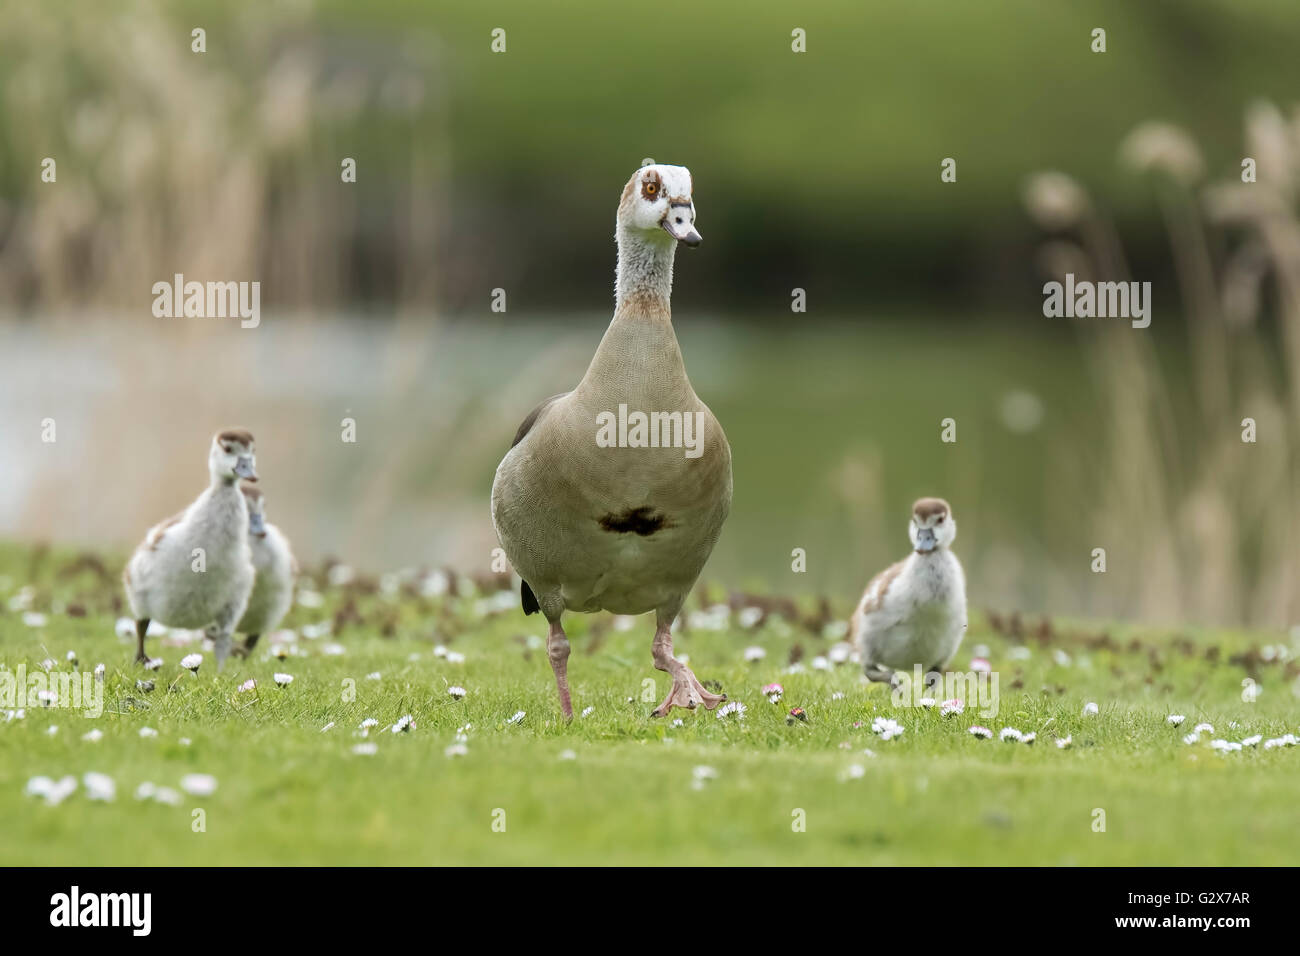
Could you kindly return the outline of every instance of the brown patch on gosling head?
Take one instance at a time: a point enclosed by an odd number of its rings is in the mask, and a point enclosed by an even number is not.
[[[254,443],[253,435],[249,431],[242,429],[228,429],[222,431],[217,434],[216,439],[220,442],[237,442],[247,447],[252,447]]]
[[[672,527],[666,516],[661,513],[656,513],[651,506],[642,506],[629,509],[618,515],[609,513],[597,520],[603,530],[613,533],[634,533],[640,536],[647,537],[665,528]]]
[[[941,498],[925,497],[917,500],[913,507],[913,516],[920,519],[926,519],[938,516],[945,516],[950,514],[950,508],[947,502]]]

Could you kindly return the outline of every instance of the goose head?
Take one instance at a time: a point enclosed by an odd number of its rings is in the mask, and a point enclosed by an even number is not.
[[[922,498],[915,501],[909,526],[909,536],[916,552],[922,554],[949,547],[956,536],[956,525],[947,502],[939,498]]]
[[[695,212],[692,196],[693,180],[687,167],[649,163],[636,172],[625,187],[618,211],[619,232],[638,236],[645,242],[658,244],[680,242],[690,247],[698,246],[703,239],[694,226]]]
[[[265,519],[265,503],[262,491],[256,486],[248,481],[242,481],[239,487],[245,498],[249,517],[249,531],[250,535],[261,538],[267,534]]]
[[[220,432],[214,436],[209,458],[210,472],[214,481],[219,481],[229,484],[239,479],[258,481],[255,466],[254,439],[248,431],[240,429],[230,429]]]

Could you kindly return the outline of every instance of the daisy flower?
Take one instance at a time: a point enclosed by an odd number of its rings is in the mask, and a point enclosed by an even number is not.
[[[591,715],[595,710],[594,706],[589,706],[584,708],[580,715],[581,718],[585,718]]]
[[[70,649],[66,654],[66,659],[71,666],[75,668],[78,666],[79,661],[76,652]]]
[[[180,786],[182,790],[196,796],[208,796],[216,791],[218,784],[217,779],[210,774],[192,773],[181,777]]]
[[[763,660],[767,655],[766,649],[758,646],[750,646],[745,649],[743,653],[744,660],[751,663]]]
[[[770,683],[762,687],[762,693],[768,698],[769,702],[776,704],[781,700],[783,693],[783,686],[779,683]]]
[[[1263,738],[1261,734],[1256,734],[1245,738],[1240,742],[1247,747],[1255,747],[1261,742]]]
[[[1072,735],[1068,735],[1065,737],[1056,739],[1055,743],[1058,749],[1068,749],[1072,744]]]
[[[467,693],[466,689],[460,686],[454,685],[448,688],[448,692],[451,697],[457,700],[464,699]]]
[[[576,760],[577,756],[576,752],[570,748],[559,752],[558,759],[566,761]]]
[[[1242,744],[1221,739],[1215,739],[1210,741],[1210,747],[1216,751],[1224,753],[1242,750]]]
[[[468,752],[467,746],[463,742],[450,745],[444,749],[444,756],[448,758],[461,757],[467,756]]]
[[[1203,722],[1196,725],[1193,729],[1192,733],[1198,735],[1202,733],[1207,733],[1212,734],[1215,732],[1212,724],[1205,722]]]
[[[1191,733],[1183,736],[1183,743],[1190,745],[1197,743],[1200,738],[1198,733]]]
[[[903,734],[905,729],[904,727],[892,718],[880,717],[876,717],[873,721],[871,727],[872,731],[879,735],[883,741],[887,741]]]
[[[717,769],[708,765],[698,765],[693,768],[692,775],[695,780],[708,780],[717,779],[719,775]]]
[[[964,711],[964,703],[958,699],[950,699],[943,702],[940,709],[942,716],[961,715]]]
[[[115,781],[107,775],[95,772],[88,772],[83,775],[82,781],[87,793],[87,798],[93,801],[111,802],[115,799],[116,793]]]
[[[293,682],[294,678],[293,675],[278,672],[273,675],[274,682],[281,688],[286,687]]]
[[[178,791],[169,787],[158,787],[154,795],[154,799],[156,802],[172,806],[178,806],[182,801],[182,797]]]
[[[935,698],[929,697],[922,697],[917,702],[918,706],[925,709],[930,709],[934,707],[937,702]]]
[[[95,680],[102,683],[105,680],[106,668],[103,663],[98,663],[93,672]]]
[[[1166,717],[1167,723],[1173,726],[1179,726],[1186,720],[1185,715],[1177,714],[1171,714]]]
[[[746,713],[747,709],[745,705],[739,701],[732,701],[719,708],[716,713],[716,719],[722,720],[734,714],[738,720],[743,719]]]
[[[1019,741],[1023,738],[1023,734],[1017,729],[1010,727],[1005,727],[1000,731],[999,738],[1002,742],[1011,741]]]
[[[143,666],[144,666],[146,670],[157,670],[162,666],[164,662],[162,658],[152,658],[145,661]]]
[[[760,607],[745,607],[739,611],[737,618],[738,624],[745,629],[749,629],[755,626],[762,620],[764,612]]]
[[[378,725],[377,719],[371,718],[366,718],[359,724],[359,729],[368,730]]]
[[[850,764],[842,773],[840,777],[841,781],[855,780],[863,778],[866,772],[865,767],[861,764]]]
[[[1099,708],[1096,702],[1090,702],[1085,703],[1082,713],[1083,716],[1094,716],[1099,714]]]
[[[47,689],[38,691],[37,697],[42,706],[47,707],[57,704],[58,698],[57,693]]]
[[[845,695],[843,692],[833,692],[831,699],[834,701],[836,701],[844,699]],[[931,705],[933,702],[931,700]]]
[[[180,663],[183,668],[197,675],[203,659],[201,654],[197,653],[192,653],[182,658]]]
[[[377,681],[381,680],[381,672],[372,672],[367,674],[365,679],[373,681]]]
[[[416,729],[416,725],[412,716],[408,714],[401,717],[391,728],[391,733],[401,733]]]
[[[1022,734],[1020,738],[1020,742],[1032,745],[1036,739],[1036,733],[1030,732],[1031,733]]]
[[[523,721],[526,715],[526,711],[519,710],[504,722],[509,725],[518,724]]]
[[[82,740],[89,742],[97,742],[102,739],[103,735],[102,731],[98,729],[94,729],[82,735]]]
[[[34,628],[44,627],[47,623],[47,619],[46,615],[36,612],[25,612],[22,617],[24,624],[29,627]]]
[[[377,752],[377,744],[373,742],[358,743],[352,747],[352,753],[356,755],[369,756],[374,756]]]
[[[139,735],[142,738],[154,738],[158,736],[158,731],[153,728],[145,726],[140,728]]]
[[[145,781],[138,785],[134,795],[136,800],[146,800],[153,799],[158,789],[153,782]]]
[[[684,726],[684,721],[680,718],[675,718],[670,726],[674,728],[679,728]]]
[[[446,659],[448,663],[457,664],[463,664],[466,659],[465,655],[462,653],[454,651],[448,651],[446,655]]]
[[[971,660],[970,666],[970,670],[977,673],[991,673],[991,663],[986,658],[980,657],[976,657]]]
[[[250,678],[240,685],[237,692],[244,693],[253,691],[256,687],[256,683],[255,679]]]
[[[813,670],[818,670],[825,671],[830,670],[832,666],[828,658],[824,656],[818,655],[813,658],[811,662],[811,666]]]

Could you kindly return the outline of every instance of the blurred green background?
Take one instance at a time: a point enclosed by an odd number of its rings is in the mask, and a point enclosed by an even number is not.
[[[903,553],[909,502],[924,493],[953,501],[975,606],[1291,627],[1300,622],[1300,259],[1295,197],[1300,174],[1300,10],[1292,0],[1179,0],[895,4],[329,2],[1,3],[0,33],[0,536],[126,548],[195,493],[210,431],[237,422],[255,431],[272,512],[306,558],[331,553],[372,568],[424,563],[484,566],[494,542],[486,508],[492,470],[526,411],[579,378],[612,308],[614,206],[623,183],[644,158],[691,166],[703,247],[678,259],[673,311],[694,384],[727,428],[736,460],[736,506],[706,576],[731,585],[852,597],[877,568]],[[1064,272],[1153,282],[1153,327],[1043,318],[1041,282]],[[262,325],[152,318],[150,286],[174,275],[262,282]],[[1240,191],[1242,157],[1258,159],[1259,183]],[[338,441],[342,418],[358,419],[359,444]],[[808,574],[790,572],[792,548],[809,550]],[[944,417],[957,419],[957,444],[938,441]],[[357,159],[357,183],[339,182],[342,158]],[[1258,421],[1259,443],[1240,442],[1244,417]],[[807,290],[808,312],[789,311],[793,288]],[[58,422],[58,442],[39,442],[46,416]],[[57,183],[41,182],[43,158],[57,159]],[[192,28],[206,29],[206,53],[191,52]],[[1096,547],[1108,552],[1107,574],[1090,571]],[[957,182],[940,182],[944,158],[957,160]],[[807,53],[791,52],[792,29],[806,30]],[[488,309],[495,288],[508,294],[506,314]],[[1095,27],[1106,29],[1106,53],[1090,51]]]

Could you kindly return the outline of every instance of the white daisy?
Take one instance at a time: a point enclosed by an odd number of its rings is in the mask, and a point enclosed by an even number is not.
[[[836,692],[832,694],[831,700],[836,701],[841,700],[845,698],[845,694],[842,692]],[[933,705],[933,701],[930,701],[931,705]],[[922,706],[926,706],[923,703]]]
[[[47,729],[46,733],[50,736],[56,735],[58,731],[58,725],[50,725]]]
[[[749,629],[757,625],[762,618],[764,613],[762,609],[757,607],[745,607],[740,610],[737,616],[738,623],[742,628]]]
[[[684,726],[684,722],[681,718],[677,718],[672,721],[671,727],[675,728],[679,728]]]
[[[468,756],[468,749],[465,743],[461,742],[450,745],[444,749],[444,756],[449,758],[460,757]]]
[[[97,742],[102,739],[103,735],[102,731],[98,729],[93,729],[82,735],[81,740],[89,742]]]
[[[964,711],[964,702],[958,699],[950,699],[943,702],[940,709],[942,716],[961,715]]]
[[[87,793],[87,798],[93,801],[112,802],[116,795],[116,787],[114,779],[102,773],[88,772],[83,775],[82,781]]]
[[[448,692],[451,697],[457,700],[465,699],[467,692],[464,687],[454,685],[448,688]]]
[[[188,747],[192,744],[192,740],[187,737],[182,737],[177,740],[179,745]]]
[[[1023,738],[1023,734],[1017,729],[1010,727],[1005,727],[1000,731],[999,738],[1002,742],[1011,741],[1019,741]]]
[[[47,623],[47,619],[46,615],[36,612],[27,612],[22,615],[22,619],[25,625],[32,628],[44,627]]]
[[[570,748],[559,752],[558,759],[566,761],[576,760],[577,756],[576,752]]]
[[[142,738],[154,738],[158,736],[158,731],[150,727],[146,726],[139,729],[139,736]]]
[[[366,718],[359,724],[359,729],[367,730],[378,725],[377,719],[371,718]]]
[[[895,720],[891,718],[887,718],[882,716],[874,719],[871,726],[871,730],[880,736],[882,740],[887,741],[902,735],[904,732],[905,728]]]
[[[1245,738],[1240,742],[1247,747],[1255,747],[1261,742],[1263,738],[1261,734],[1256,734]]]
[[[1198,735],[1202,733],[1207,733],[1212,734],[1215,732],[1212,724],[1205,722],[1197,724],[1193,729],[1192,733]]]
[[[1094,716],[1099,714],[1099,708],[1096,702],[1090,702],[1085,703],[1082,713],[1083,716]]]
[[[182,658],[180,663],[183,668],[197,674],[203,659],[201,654],[197,653],[192,653]]]
[[[208,796],[216,791],[218,784],[217,779],[210,774],[192,773],[181,777],[180,786],[182,790],[196,796]]]
[[[523,721],[526,715],[526,711],[519,710],[504,722],[509,725],[517,724]]]
[[[466,658],[463,653],[452,651],[448,651],[446,655],[446,659],[448,663],[457,664],[461,664],[465,662]]]
[[[278,672],[273,675],[274,682],[281,688],[286,687],[293,682],[294,678],[293,675]]]
[[[698,765],[693,768],[692,775],[695,780],[708,780],[717,779],[719,775],[717,769],[708,765]]]
[[[1036,733],[1031,732],[1022,735],[1020,738],[1020,742],[1032,745],[1036,739]]]
[[[722,720],[734,714],[738,720],[743,719],[746,713],[747,709],[745,705],[739,701],[732,701],[719,708],[716,713],[716,719]]]
[[[367,674],[365,679],[373,681],[377,681],[381,680],[381,672],[372,672]]]
[[[148,800],[153,799],[158,789],[153,782],[146,781],[139,784],[135,791],[134,796],[136,800]]]
[[[56,692],[46,689],[38,691],[37,696],[39,703],[46,708],[58,703],[58,696]]]
[[[743,653],[743,657],[746,662],[756,662],[764,659],[767,655],[766,649],[758,646],[751,646],[746,648]]]
[[[917,702],[918,706],[924,709],[931,709],[936,706],[937,700],[931,697],[922,697]]]
[[[1198,733],[1191,733],[1183,736],[1183,743],[1190,745],[1197,743],[1200,738]]]
[[[66,654],[66,659],[71,666],[76,667],[79,663],[76,651],[70,650]]]
[[[437,645],[433,651],[433,656],[436,658],[445,658],[448,653],[448,649],[443,645]]]
[[[103,682],[106,674],[106,666],[102,663],[98,663],[93,672],[95,680],[99,682]]]
[[[158,670],[164,663],[163,658],[152,658],[145,661],[144,666],[146,670]]]
[[[991,673],[991,663],[985,657],[975,657],[971,659],[970,670],[977,673]]]
[[[352,747],[352,753],[356,755],[369,756],[374,756],[377,752],[377,744],[373,742],[358,743]]]
[[[823,671],[830,670],[832,666],[828,658],[824,656],[818,655],[813,658],[811,662],[811,666],[813,670],[819,670]]]
[[[407,714],[401,717],[391,728],[391,733],[401,733],[416,729],[416,725],[412,715]]]
[[[846,663],[850,658],[854,649],[852,645],[845,642],[841,642],[834,645],[828,650],[827,655],[832,664],[839,665]]]
[[[1185,716],[1180,714],[1172,714],[1167,716],[1167,723],[1173,726],[1179,726],[1186,720]]]
[[[251,678],[240,685],[238,689],[239,693],[252,692],[256,687],[256,680]]]
[[[840,774],[840,780],[844,781],[860,779],[864,777],[866,773],[864,765],[860,764],[851,764]]]
[[[1065,737],[1056,739],[1055,743],[1058,749],[1068,749],[1072,744],[1072,735],[1068,735]]]
[[[1221,739],[1215,739],[1210,741],[1210,747],[1216,751],[1224,753],[1242,750],[1242,744]]]
[[[181,794],[175,789],[168,787],[158,787],[154,795],[154,799],[156,802],[172,806],[178,806],[182,801]]]
[[[594,706],[589,706],[584,708],[580,715],[581,718],[585,718],[591,715],[595,710]]]

